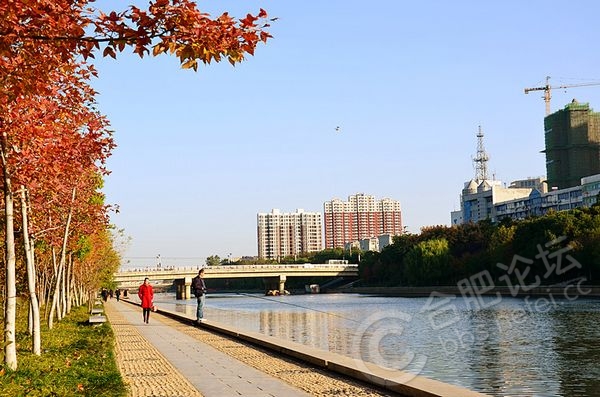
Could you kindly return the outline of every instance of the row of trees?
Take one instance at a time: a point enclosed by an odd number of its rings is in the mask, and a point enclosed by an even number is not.
[[[517,221],[506,219],[496,224],[486,221],[450,227],[438,226],[424,228],[421,233],[398,236],[392,245],[385,247],[381,253],[367,252],[362,257],[359,268],[361,277],[366,284],[393,286],[452,285],[486,271],[495,285],[520,285],[524,286],[560,284],[583,276],[591,283],[600,278],[600,204],[592,207],[550,213],[544,216]]]
[[[9,369],[17,369],[15,330],[17,295],[27,296],[29,300],[33,354],[41,354],[40,325],[40,309],[44,308],[49,328],[68,313],[72,304],[87,302],[90,294],[111,278],[120,261],[109,222],[109,207],[100,191],[106,173],[105,162],[115,145],[106,118],[95,109],[95,92],[88,83],[97,74],[91,62],[97,52],[115,58],[117,53],[128,47],[141,57],[166,53],[178,57],[183,68],[197,69],[199,63],[226,60],[233,64],[241,62],[246,54],[253,54],[255,47],[269,38],[264,10],[236,21],[226,13],[215,19],[197,9],[196,4],[188,0],[157,0],[150,3],[146,11],[131,5],[126,11],[104,13],[91,6],[92,1],[55,0],[24,1],[0,1],[0,159],[3,214],[0,220],[3,230],[1,237],[5,252],[1,276],[3,280],[4,364]]]

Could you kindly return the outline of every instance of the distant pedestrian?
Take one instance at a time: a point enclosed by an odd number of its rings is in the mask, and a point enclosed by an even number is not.
[[[138,292],[138,296],[141,301],[141,306],[143,310],[143,318],[144,322],[148,324],[149,322],[150,311],[152,310],[153,304],[153,289],[149,282],[149,278],[145,277],[143,284],[139,287]]]
[[[101,295],[104,302],[106,302],[108,298],[108,292],[106,288],[103,288],[101,292]]]
[[[206,286],[203,278],[204,276],[204,270],[202,267],[199,271],[197,276],[193,278],[192,283],[192,289],[197,299],[197,322],[203,322],[203,309],[205,301]]]
[[[115,293],[117,302],[119,302],[121,293],[120,289],[117,289]]]

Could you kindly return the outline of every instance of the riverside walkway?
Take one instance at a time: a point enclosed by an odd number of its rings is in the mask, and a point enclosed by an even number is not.
[[[118,302],[112,299],[104,303],[105,312],[116,336],[116,356],[119,369],[130,390],[129,397],[186,397],[203,396],[208,397],[253,396],[314,396],[329,397],[338,396],[376,397],[385,396],[437,397],[484,397],[485,395],[459,387],[414,375],[400,381],[398,375],[402,372],[388,370],[346,357],[250,331],[244,331],[208,320],[199,326],[191,318],[180,313],[163,310],[151,314],[149,324],[143,323],[141,309],[137,304],[127,300]]]
[[[210,397],[247,396],[280,396],[303,397],[310,395],[275,378],[265,374],[215,349],[180,331],[171,324],[174,321],[151,312],[149,324],[143,323],[141,309],[128,303],[110,300],[104,304],[105,310],[116,337],[117,362],[122,375],[129,386],[131,396],[189,397],[200,396]]]

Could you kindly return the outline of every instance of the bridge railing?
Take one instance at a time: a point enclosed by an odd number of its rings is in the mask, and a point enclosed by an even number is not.
[[[201,266],[186,266],[178,267],[174,266],[164,267],[150,267],[127,269],[123,269],[118,273],[125,273],[154,272],[158,273],[167,271],[169,272],[174,271],[178,272],[197,271],[202,268],[209,271],[212,269],[220,271],[227,270],[236,271],[268,269],[274,270],[279,269],[283,270],[288,269],[342,269],[353,270],[358,268],[358,265],[354,264],[317,264],[307,263],[305,264],[268,264],[246,265],[224,265],[200,267]]]

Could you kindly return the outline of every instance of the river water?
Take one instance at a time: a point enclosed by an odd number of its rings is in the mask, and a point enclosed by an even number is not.
[[[600,396],[600,300],[574,295],[529,298],[485,297],[470,300],[449,297],[409,298],[372,296],[352,294],[314,294],[270,297],[254,294],[208,294],[206,302],[205,316],[209,319],[371,362],[390,369],[391,378],[401,370],[497,396],[553,396],[576,397]],[[173,294],[157,294],[155,302],[162,307],[195,316],[195,299],[176,301]]]

